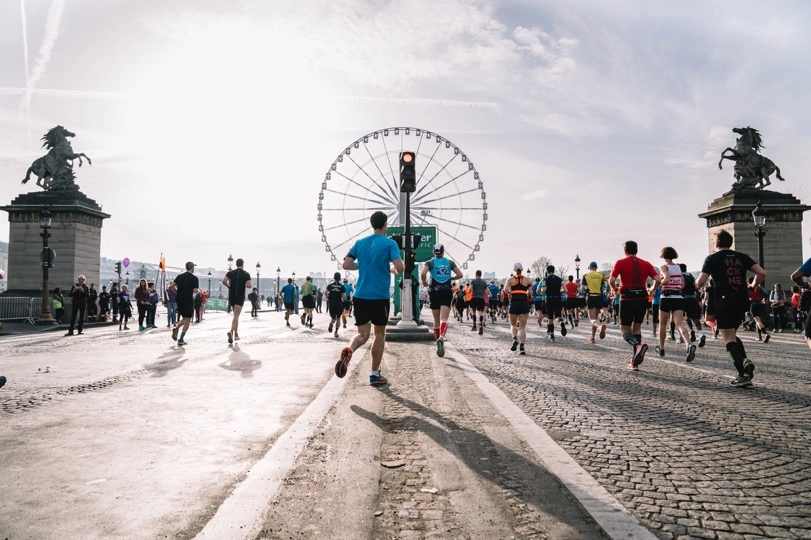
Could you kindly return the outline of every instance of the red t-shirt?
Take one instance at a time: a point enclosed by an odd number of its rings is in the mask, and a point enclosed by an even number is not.
[[[630,256],[616,261],[610,275],[615,278],[621,277],[622,283],[622,291],[646,289],[647,277],[654,278],[658,275],[657,270],[650,263],[635,256]]]
[[[566,294],[567,298],[578,298],[578,287],[577,283],[573,282],[567,282],[564,286],[566,289]]]

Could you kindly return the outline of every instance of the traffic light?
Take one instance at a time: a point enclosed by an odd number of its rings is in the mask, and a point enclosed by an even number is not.
[[[404,249],[404,235],[400,234],[396,234],[391,236],[392,240],[394,240],[396,244],[397,244],[399,249]]]
[[[407,258],[405,262],[405,272],[409,275],[412,273],[415,267],[415,253],[412,251],[408,251]]]
[[[415,152],[401,152],[399,160],[400,162],[400,192],[416,192]]]
[[[119,262],[116,262],[116,271],[117,275],[121,275],[122,264],[119,260]]]

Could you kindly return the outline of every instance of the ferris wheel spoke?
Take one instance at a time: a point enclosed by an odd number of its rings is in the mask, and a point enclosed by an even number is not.
[[[339,224],[334,226],[328,227],[323,227],[323,232],[334,230],[347,227],[347,226],[362,222],[367,220],[369,218],[363,217],[355,220]]]
[[[390,205],[386,206],[378,206],[358,207],[354,207],[322,208],[322,211],[338,212],[359,211],[380,210],[382,211],[391,210],[392,207]]]
[[[362,189],[368,193],[373,195],[385,197],[387,194],[374,191],[367,187],[362,185],[355,180],[341,173],[336,171],[336,175],[337,174],[342,177],[348,182]],[[343,195],[350,196],[349,194],[342,193],[338,191],[331,189],[327,189],[323,191],[335,193],[339,195]],[[398,201],[390,199],[379,202],[387,202],[391,204],[396,205]]]
[[[359,232],[347,238],[347,239],[340,243],[334,246],[331,246],[333,250],[341,247],[346,245],[359,237],[364,234],[368,232],[366,229],[361,229]]]
[[[392,167],[392,160],[387,158],[388,163],[391,175],[392,183],[389,189],[393,189],[395,192],[399,192],[399,188],[395,171]],[[386,157],[390,154],[386,143],[386,137],[383,136],[382,143]]]
[[[343,197],[346,197],[356,199],[363,201],[369,201],[371,200],[357,195],[346,193],[341,193],[336,191],[328,190],[324,191],[329,191]],[[370,201],[379,204],[392,204],[388,201],[382,200],[372,200]],[[370,193],[374,193],[371,190]]]
[[[462,221],[457,221],[444,218],[440,216],[432,216],[435,220],[462,227],[475,230],[480,230],[480,227],[468,224]],[[416,217],[412,212],[412,219]],[[419,219],[424,219],[423,217]]]
[[[422,194],[433,182],[442,172],[446,170],[449,165],[453,162],[456,156],[452,156],[450,160],[441,167],[431,178],[428,182],[421,186],[421,189],[415,194],[418,196]],[[459,177],[455,177],[450,181],[454,180]],[[442,188],[435,188],[434,191]]]
[[[437,194],[441,190],[452,183],[454,183],[459,179],[469,172],[469,170],[451,178],[443,184],[430,192],[432,194]],[[479,187],[475,187],[460,193],[466,193],[470,192],[479,191]],[[420,194],[422,198],[416,198],[415,202],[420,203],[424,197],[428,196],[428,194]]]
[[[417,185],[420,186],[415,193],[415,197],[424,191],[433,180],[436,176],[436,175],[426,182],[423,182],[423,177],[428,169],[428,167],[432,164],[437,153],[442,146],[438,144],[434,151],[429,158],[428,162],[423,168],[417,181]],[[441,172],[445,167],[444,165],[440,170]]]
[[[383,183],[386,189],[382,186],[359,164],[353,158],[349,158],[367,178],[376,186],[381,190],[381,194],[390,196],[390,200],[393,204],[397,205],[397,196],[392,190],[388,183]],[[381,173],[381,177],[386,178],[377,166],[377,161],[370,155],[377,169]],[[368,148],[366,148],[367,152],[368,154]]]

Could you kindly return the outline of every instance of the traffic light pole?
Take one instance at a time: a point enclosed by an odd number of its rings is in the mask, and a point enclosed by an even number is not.
[[[411,232],[410,205],[410,192],[401,192],[401,196],[405,195],[405,217],[403,245],[404,243],[405,270],[402,281],[401,298],[401,320],[397,325],[398,328],[416,328],[417,326],[413,319],[413,307],[414,298],[412,284],[412,275],[414,270],[412,241],[413,239]]]

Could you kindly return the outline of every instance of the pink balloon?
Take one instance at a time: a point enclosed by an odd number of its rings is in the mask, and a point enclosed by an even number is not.
[[[129,266],[130,260],[130,259],[125,257],[122,261],[122,263],[125,268]]]

